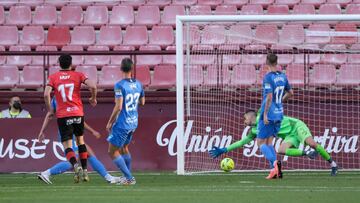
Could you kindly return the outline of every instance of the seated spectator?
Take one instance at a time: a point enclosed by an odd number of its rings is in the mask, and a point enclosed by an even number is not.
[[[9,104],[9,108],[4,110],[0,112],[0,118],[31,118],[31,117],[30,113],[22,108],[20,97],[16,96],[15,96],[11,98]]]

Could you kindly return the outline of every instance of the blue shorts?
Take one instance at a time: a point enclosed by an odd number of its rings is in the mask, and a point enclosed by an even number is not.
[[[281,121],[269,121],[269,124],[265,125],[263,120],[259,120],[258,127],[258,131],[257,138],[264,139],[268,138],[272,136],[277,136],[278,133],[280,129],[281,123]]]
[[[108,136],[107,141],[113,145],[120,148],[130,143],[132,139],[133,134],[135,130],[118,129],[114,129],[113,127],[111,134]]]

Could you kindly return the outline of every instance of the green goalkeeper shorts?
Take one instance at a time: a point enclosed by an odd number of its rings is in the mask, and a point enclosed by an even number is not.
[[[294,128],[291,132],[284,140],[285,143],[290,143],[294,146],[292,147],[298,148],[300,144],[304,144],[304,143],[307,138],[312,136],[312,135],[309,129],[304,122],[300,121],[298,121],[298,122],[294,127]]]

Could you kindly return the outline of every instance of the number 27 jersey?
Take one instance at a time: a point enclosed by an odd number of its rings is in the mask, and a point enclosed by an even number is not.
[[[118,129],[133,130],[137,128],[138,124],[138,106],[140,98],[144,97],[144,91],[142,85],[138,80],[134,79],[127,78],[120,81],[116,83],[114,88],[115,94],[115,99],[123,98],[123,103],[121,112],[120,112],[114,125],[114,129]]]
[[[83,105],[81,99],[80,91],[81,85],[87,78],[83,73],[70,70],[62,70],[49,76],[49,81],[47,85],[50,86],[54,89],[57,106],[56,113],[57,118],[71,117],[76,116],[84,116],[83,109]]]

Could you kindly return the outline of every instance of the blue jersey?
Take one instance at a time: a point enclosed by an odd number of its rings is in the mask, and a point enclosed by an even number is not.
[[[114,90],[116,99],[123,98],[122,109],[117,118],[113,127],[113,129],[118,129],[133,130],[137,128],[138,124],[138,104],[140,98],[144,97],[144,91],[142,85],[138,80],[132,79],[123,79],[115,84]]]
[[[285,91],[290,91],[291,87],[285,74],[281,72],[277,71],[278,72],[270,72],[266,74],[263,80],[262,89],[263,87],[263,99],[261,107],[261,114],[260,119],[263,120],[263,115],[265,108],[267,94],[271,93],[272,95],[272,100],[271,105],[268,112],[268,120],[273,121],[278,121],[283,119],[283,110],[282,99]]]

